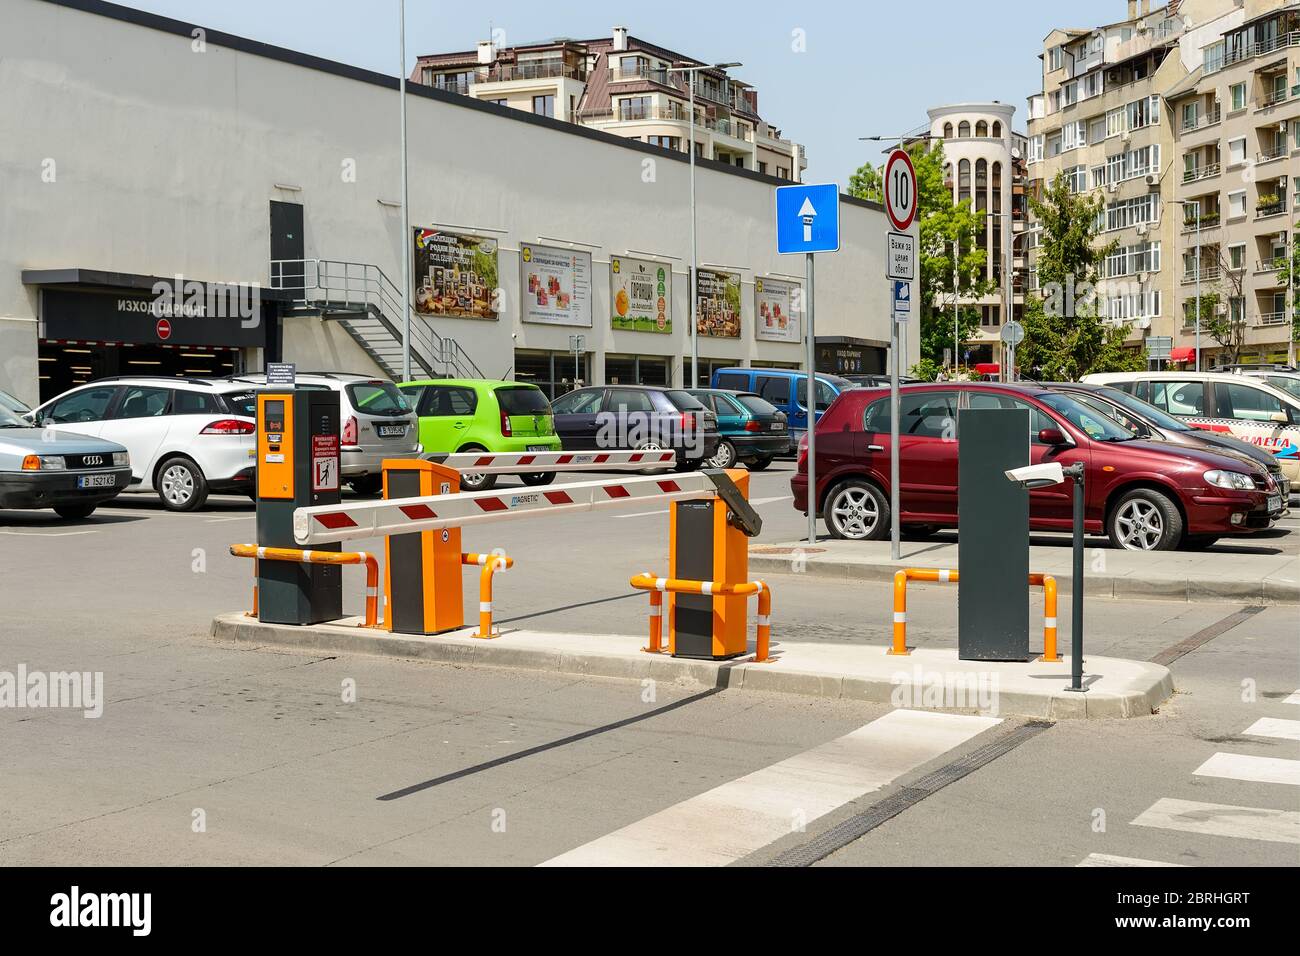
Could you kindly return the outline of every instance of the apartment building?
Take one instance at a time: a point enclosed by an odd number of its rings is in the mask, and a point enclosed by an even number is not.
[[[986,218],[977,240],[986,262],[981,279],[992,284],[992,291],[980,297],[958,297],[955,304],[959,308],[973,307],[980,311],[980,325],[972,337],[963,343],[957,362],[969,365],[1000,364],[1001,356],[1000,329],[1008,319],[1007,308],[1017,319],[1022,311],[1024,299],[1023,279],[1026,268],[1024,243],[1027,239],[1026,163],[1027,135],[1013,131],[1014,106],[995,101],[986,103],[960,103],[928,109],[930,142],[943,142],[945,165],[945,184],[951,188],[955,203],[970,199],[973,209]],[[1003,280],[1009,269],[1013,282],[1008,289]]]
[[[1118,241],[1103,265],[1098,291],[1099,305],[1108,322],[1127,329],[1127,341],[1137,349],[1148,337],[1174,335],[1180,288],[1177,254],[1182,218],[1175,205],[1182,179],[1175,155],[1175,135],[1167,96],[1202,67],[1204,27],[1238,10],[1237,0],[1185,0],[1152,10],[1148,0],[1129,0],[1126,19],[1094,28],[1053,30],[1044,40],[1042,91],[1029,97],[1029,192],[1037,196],[1062,173],[1074,193],[1101,193],[1106,203],[1098,219],[1103,242]],[[1037,236],[1030,235],[1029,289],[1040,288],[1035,267]]]
[[[1293,246],[1300,205],[1300,2],[1250,0],[1203,37],[1203,66],[1167,95],[1175,123],[1176,198],[1183,204],[1178,223],[1178,262],[1176,357],[1193,362],[1199,337],[1202,367],[1239,362],[1295,362],[1292,323],[1294,292],[1278,275]],[[1213,318],[1197,335],[1197,289]]]
[[[783,179],[799,180],[806,165],[802,150],[759,114],[757,90],[720,68],[685,70],[705,63],[633,37],[625,27],[615,27],[608,38],[585,40],[562,39],[518,46],[500,46],[491,40],[481,41],[476,50],[420,56],[410,80],[477,99],[599,129],[609,133],[678,152],[686,152],[691,139],[690,82],[695,86],[694,139],[698,156]]]

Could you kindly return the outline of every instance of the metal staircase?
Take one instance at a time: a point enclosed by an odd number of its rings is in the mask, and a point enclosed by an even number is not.
[[[323,321],[337,321],[389,377],[399,381],[403,370],[402,323],[402,296],[399,288],[375,264],[319,259],[271,260],[270,265],[270,286],[295,293],[295,313],[318,315]],[[410,308],[411,370],[426,377],[482,378],[486,377],[455,339],[438,335],[424,316]]]

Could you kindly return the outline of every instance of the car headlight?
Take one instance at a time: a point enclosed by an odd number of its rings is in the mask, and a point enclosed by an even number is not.
[[[1236,490],[1254,490],[1254,480],[1248,475],[1236,472],[1217,470],[1212,470],[1204,473],[1204,479],[1211,485],[1222,488]]]
[[[122,452],[114,452],[112,456],[113,467],[122,467],[129,466],[129,453],[124,451]]]

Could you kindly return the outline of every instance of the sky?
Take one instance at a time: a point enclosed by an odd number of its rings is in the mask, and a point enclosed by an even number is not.
[[[957,102],[997,100],[1016,106],[1015,129],[1025,131],[1025,98],[1039,87],[1041,40],[1056,26],[1090,26],[1124,18],[1126,0],[1067,3],[1063,0],[882,0],[725,3],[677,0],[650,3],[484,0],[474,3],[406,0],[407,69],[419,54],[469,49],[499,29],[507,46],[566,36],[583,39],[609,36],[614,26],[626,26],[632,35],[704,61],[743,63],[730,73],[758,88],[760,114],[808,150],[807,181],[847,183],[852,172],[865,161],[881,162],[881,144],[858,142],[860,136],[895,136],[926,124],[928,107]],[[398,0],[127,0],[127,5],[276,45],[395,75],[398,61]]]

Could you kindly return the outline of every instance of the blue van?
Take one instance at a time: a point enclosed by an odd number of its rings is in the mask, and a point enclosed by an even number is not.
[[[755,393],[785,413],[787,417],[789,431],[796,448],[808,426],[806,409],[807,377],[801,370],[754,367],[748,368],[735,367],[714,370],[710,386],[716,388]],[[816,375],[817,389],[817,420],[841,392],[858,387],[849,380],[825,373]]]

